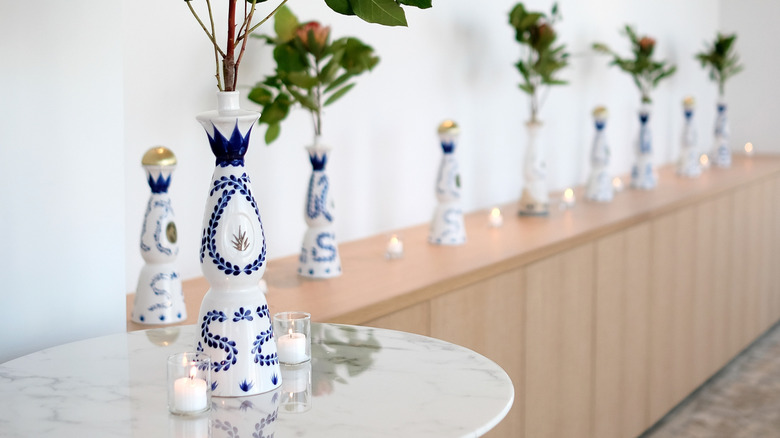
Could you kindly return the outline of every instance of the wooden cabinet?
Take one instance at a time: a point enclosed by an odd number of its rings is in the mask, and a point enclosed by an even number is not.
[[[426,225],[401,230],[407,251],[403,259],[387,261],[382,256],[386,238],[378,236],[340,245],[344,276],[326,281],[306,281],[295,276],[296,259],[292,257],[271,261],[266,275],[270,310],[306,310],[318,321],[369,325],[423,334],[460,344],[494,360],[507,371],[515,386],[515,403],[504,421],[488,434],[492,437],[616,438],[637,436],[652,425],[780,318],[780,158],[767,157],[747,159],[736,157],[732,169],[712,169],[696,179],[677,178],[672,167],[660,169],[660,184],[654,191],[623,191],[609,204],[581,202],[572,210],[553,210],[547,218],[515,218],[516,205],[501,206],[506,216],[503,228],[488,228],[486,210],[467,215],[468,243],[457,248],[428,245]],[[207,285],[203,278],[184,282],[191,324]],[[128,329],[148,328],[128,322]]]

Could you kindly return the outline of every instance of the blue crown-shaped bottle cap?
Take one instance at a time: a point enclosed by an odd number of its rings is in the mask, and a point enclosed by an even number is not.
[[[245,135],[240,132],[237,120],[235,126],[229,138],[225,137],[212,123],[214,135],[208,134],[210,146],[213,153],[216,157],[216,164],[221,167],[232,166],[244,166],[244,156],[248,149],[252,127],[250,127]]]

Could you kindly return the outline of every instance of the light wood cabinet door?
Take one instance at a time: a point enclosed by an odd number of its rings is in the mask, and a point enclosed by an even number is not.
[[[647,398],[648,384],[648,312],[650,284],[650,226],[645,223],[601,239],[597,242],[596,251],[595,349],[594,372],[594,436],[601,438],[617,438],[638,436],[649,426]]]
[[[430,304],[431,314],[430,318],[431,336],[469,348],[491,359],[504,369],[513,381],[515,392],[514,404],[504,420],[485,436],[492,437],[522,438],[523,434],[524,370],[523,356],[524,348],[524,316],[523,269],[517,269],[454,291],[433,299]]]
[[[526,375],[525,385],[526,437],[542,438],[581,437],[592,436],[593,389],[592,379],[593,339],[594,268],[595,244],[589,243],[528,265],[526,269]]]
[[[381,328],[401,331],[418,334],[426,336],[430,336],[430,305],[428,301],[406,308],[367,322],[361,325]]]

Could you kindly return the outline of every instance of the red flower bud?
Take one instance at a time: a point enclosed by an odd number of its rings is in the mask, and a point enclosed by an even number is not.
[[[639,47],[641,52],[648,55],[652,53],[655,44],[655,40],[653,38],[645,36],[640,39],[639,43]]]
[[[316,54],[320,53],[326,45],[330,32],[330,27],[324,27],[318,22],[312,21],[300,25],[296,31],[296,35],[301,41],[304,47],[310,52]],[[310,33],[313,40],[310,40]]]

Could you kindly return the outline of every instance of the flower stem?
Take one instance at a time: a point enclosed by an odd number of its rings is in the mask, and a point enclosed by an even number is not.
[[[252,6],[247,15],[246,10],[246,3],[245,6],[245,18],[239,30],[239,34],[241,34],[241,30],[248,28],[252,20],[255,9],[256,1],[252,1]],[[235,64],[236,71],[237,71],[242,59],[245,52],[248,39],[246,37],[242,42],[238,57]],[[236,85],[234,82],[234,90]]]
[[[274,10],[258,23],[240,35],[236,41],[240,41],[245,38],[253,32],[259,27],[272,17],[288,0],[283,0]]]
[[[217,81],[218,90],[223,91],[223,84],[221,78],[219,64],[219,55],[221,51],[214,37],[215,33],[215,28],[212,9],[211,7],[210,0],[206,0],[206,2],[209,14],[211,33],[210,33],[212,42],[214,47],[215,67],[215,77]],[[191,2],[187,2],[188,4]]]
[[[234,91],[235,89],[236,76],[235,61],[235,48],[236,44],[235,33],[235,22],[236,0],[229,0],[228,7],[227,43],[226,48],[225,55],[223,59],[223,70],[225,86],[225,91]]]

